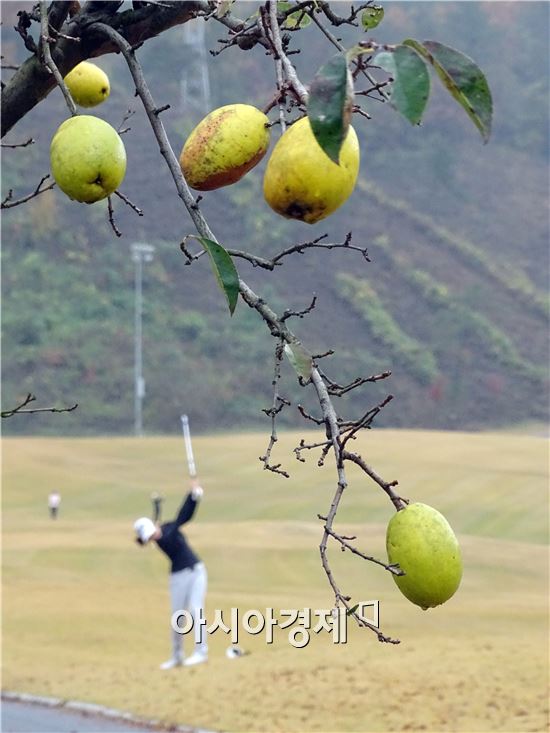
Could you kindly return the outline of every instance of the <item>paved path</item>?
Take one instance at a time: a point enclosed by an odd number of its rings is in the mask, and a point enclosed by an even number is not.
[[[1,733],[147,733],[159,731],[153,728],[144,727],[118,720],[112,720],[107,717],[82,713],[61,707],[49,707],[31,703],[10,701],[3,699],[1,706]]]

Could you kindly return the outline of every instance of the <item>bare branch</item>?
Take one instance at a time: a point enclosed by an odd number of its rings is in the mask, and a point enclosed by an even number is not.
[[[360,455],[346,451],[342,455],[342,460],[349,460],[355,463],[362,468],[362,470],[386,492],[397,510],[403,509],[408,504],[408,500],[401,497],[393,491],[393,487],[398,485],[398,481],[386,482],[364,461]]]
[[[109,223],[114,233],[118,237],[122,237],[122,232],[118,228],[114,220],[114,213],[112,203],[112,197],[108,195],[107,199],[108,203],[108,217]]]
[[[32,137],[22,143],[8,144],[10,143],[1,143],[1,147],[4,148],[14,149],[17,148],[22,148],[26,147],[35,143],[35,141]]]
[[[300,413],[304,418],[313,422],[317,425],[323,425],[325,420],[316,418],[309,414],[301,404],[297,404],[297,408]],[[305,447],[306,446],[300,446]]]
[[[47,4],[46,0],[40,0],[41,37],[40,38],[44,62],[61,90],[65,99],[67,105],[72,116],[76,116],[77,112],[76,107],[71,95],[64,82],[61,74],[51,55],[49,30],[48,27],[48,19]]]
[[[302,318],[306,315],[310,313],[316,306],[317,296],[314,294],[312,301],[309,306],[304,309],[300,311],[296,311],[289,309],[285,310],[280,320],[284,322],[291,317],[295,317]]]
[[[381,566],[391,573],[397,576],[402,576],[406,573],[400,568],[398,564],[388,564],[371,556],[366,555],[350,544],[347,540],[354,539],[356,537],[347,538],[335,532],[333,529],[329,528],[325,524],[325,529],[328,533],[331,536],[342,545],[342,547],[365,560],[372,562]],[[319,519],[326,521],[325,517],[318,515]]]
[[[281,377],[281,365],[284,354],[284,341],[280,340],[275,350],[274,374],[272,382],[273,390],[273,397],[272,408],[262,410],[267,416],[271,417],[271,431],[270,442],[264,455],[258,458],[264,465],[264,470],[268,470],[288,478],[290,477],[288,472],[281,469],[281,463],[274,465],[270,463],[271,453],[274,446],[278,440],[276,428],[276,419],[278,415],[285,406],[292,404],[278,393],[278,384]]]
[[[277,22],[273,24],[269,24],[269,30],[267,30],[268,25],[267,14],[264,7],[260,6],[260,12],[264,20],[264,30],[266,39],[271,47],[275,58],[281,61],[289,86],[297,96],[302,104],[307,105],[308,93],[305,87],[299,79],[295,70],[283,48],[281,39],[279,26]],[[268,0],[266,4],[269,5],[276,0]]]
[[[33,413],[46,412],[57,413],[70,412],[74,410],[78,407],[77,403],[69,407],[61,408],[53,407],[24,409],[27,405],[36,400],[36,397],[30,393],[28,393],[25,399],[18,405],[12,409],[1,411],[0,416],[3,418],[9,418],[17,414],[26,413],[28,414]]]
[[[325,373],[321,372],[322,375],[327,385],[329,393],[334,396],[341,396],[352,390],[356,389],[366,383],[372,383],[391,377],[391,371],[386,371],[379,374],[370,376],[365,378],[357,378],[348,384],[343,386],[336,383],[329,379]]]
[[[117,130],[118,134],[121,135],[126,133],[132,128],[128,127],[124,127],[125,123],[135,114],[135,110],[128,109],[123,118]]]
[[[104,35],[97,32],[98,20],[116,26],[130,44],[145,41],[210,9],[207,0],[187,0],[183,2],[167,2],[164,6],[148,5],[137,10],[117,11],[121,4],[116,2],[87,2],[61,26],[56,27],[52,21],[58,22],[51,8],[49,24],[57,40],[51,51],[53,60],[63,77],[81,61],[117,51],[118,47]],[[27,36],[28,47],[32,54],[11,77],[2,91],[2,137],[37,104],[55,88],[55,78],[35,54],[37,49],[31,37]],[[238,19],[228,17],[219,20],[226,26],[238,25]],[[61,17],[66,9],[61,2],[53,2]],[[30,26],[31,18],[26,14],[26,23]],[[55,30],[62,30],[63,34],[56,34]],[[81,42],[74,42],[77,37]],[[26,33],[25,27],[20,31]]]
[[[159,117],[155,113],[157,106],[145,81],[141,68],[129,43],[118,33],[106,24],[95,24],[96,31],[104,33],[120,49],[128,64],[138,94],[142,102],[159,146],[159,150],[164,158],[172,176],[178,193],[193,220],[200,235],[216,242],[216,238],[210,229],[191,193],[183,176],[177,159]],[[344,604],[351,615],[355,617],[359,624],[371,628],[381,641],[395,642],[361,619],[348,604],[349,599],[341,593],[334,579],[326,554],[327,544],[339,504],[347,483],[344,467],[344,460],[356,455],[341,451],[339,419],[333,406],[327,386],[315,364],[311,370],[310,380],[317,394],[328,439],[322,444],[325,456],[331,448],[335,456],[338,480],[334,497],[325,524],[325,528],[320,547],[321,560],[331,586],[335,594],[336,602]],[[274,312],[241,278],[239,284],[240,295],[246,304],[260,314],[273,336],[278,338],[280,348],[285,344],[294,344],[298,342],[297,338]],[[394,484],[387,484],[369,469],[398,508],[404,504],[403,500],[395,495],[391,488]],[[275,415],[280,405],[276,399],[273,409]],[[349,235],[346,241],[349,246]]]
[[[135,212],[140,216],[143,216],[143,211],[138,207],[128,198],[118,190],[115,190],[113,193],[118,197],[126,204]]]
[[[316,248],[329,250],[341,248],[360,252],[365,260],[369,262],[368,252],[366,248],[356,246],[351,244],[351,239],[352,235],[350,231],[346,237],[345,241],[340,243],[321,243],[329,235],[325,234],[313,240],[296,244],[287,248],[270,259],[263,258],[257,255],[240,250],[232,249],[227,250],[231,256],[240,258],[249,261],[254,267],[258,267],[272,271],[277,267],[283,264],[282,260],[286,257],[296,253],[303,254],[306,250]]]
[[[13,208],[25,203],[30,200],[43,193],[54,188],[56,184],[53,182],[46,186],[42,187],[43,183],[51,176],[47,173],[41,180],[33,192],[17,200],[13,200],[13,190],[10,189],[7,195],[1,204],[0,209],[6,209]]]
[[[380,404],[370,409],[358,420],[352,423],[350,428],[346,432],[345,438],[340,445],[342,451],[344,451],[346,445],[349,440],[354,438],[359,430],[370,427],[374,419],[385,406],[393,399],[393,395],[388,395]]]
[[[284,105],[286,98],[286,85],[283,79],[282,66],[282,59],[275,57],[275,65],[276,71],[277,87],[279,94],[278,100],[279,118],[282,133],[284,133],[286,129],[286,123]],[[270,24],[272,28],[277,27],[277,6],[276,2],[269,2],[269,10]]]
[[[323,243],[322,240],[326,238],[326,234],[321,236],[314,240],[299,244],[294,245],[284,250],[273,258],[272,262],[276,265],[285,257],[295,253],[303,254],[308,248],[318,248],[330,250],[340,248],[344,248],[360,252],[366,261],[370,262],[367,248],[355,246],[351,244],[352,234],[350,231],[346,236],[344,242],[340,243]]]

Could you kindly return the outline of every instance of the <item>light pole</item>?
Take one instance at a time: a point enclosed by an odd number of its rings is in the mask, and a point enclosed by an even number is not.
[[[155,248],[151,245],[143,243],[131,243],[132,259],[135,265],[134,293],[135,297],[134,320],[135,325],[134,332],[134,427],[136,436],[143,436],[142,405],[145,394],[145,381],[143,375],[142,344],[142,294],[143,264],[152,261]]]

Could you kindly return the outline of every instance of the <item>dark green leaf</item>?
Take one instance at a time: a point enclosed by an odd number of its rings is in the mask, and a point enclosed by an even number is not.
[[[290,344],[285,344],[284,350],[289,360],[299,377],[306,381],[310,380],[313,365],[313,361],[312,357],[299,341],[297,341]]]
[[[211,240],[204,237],[197,237],[208,253],[210,257],[214,272],[219,285],[226,296],[228,303],[231,316],[235,309],[237,303],[239,291],[239,279],[237,271],[233,262],[227,251],[219,244]]]
[[[383,7],[376,5],[371,6],[373,7],[369,7],[364,10],[361,16],[361,21],[362,25],[365,30],[370,30],[376,28],[384,18],[384,11]]]
[[[376,63],[390,73],[394,80],[391,87],[390,103],[413,124],[419,124],[421,120],[428,101],[430,90],[430,77],[425,62],[417,52],[408,46],[398,45],[393,53],[387,52],[382,52],[375,57]]]
[[[316,140],[324,151],[335,163],[339,164],[340,149],[348,131],[351,114],[352,96],[352,82],[345,54],[339,53],[334,56],[317,71],[310,88],[307,110],[308,117]]]
[[[311,23],[311,19],[309,15],[302,10],[300,10],[294,13],[290,13],[286,18],[282,27],[283,28],[293,29],[298,28],[303,28]],[[289,2],[279,1],[277,4],[277,9],[279,13],[283,13],[292,9],[292,4]]]
[[[356,604],[356,605],[349,609],[347,609],[346,614],[348,616],[350,616],[358,609],[359,605],[360,604]]]
[[[408,39],[403,43],[413,48],[432,64],[445,87],[465,110],[480,132],[484,141],[487,142],[491,134],[492,116],[492,96],[485,76],[475,62],[467,56],[454,49],[434,41],[426,41],[421,43],[413,39]]]

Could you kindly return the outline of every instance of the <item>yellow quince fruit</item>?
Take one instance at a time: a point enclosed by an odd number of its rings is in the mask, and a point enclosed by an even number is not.
[[[200,191],[208,191],[232,184],[239,180],[261,160],[268,149],[270,138],[269,121],[266,115],[253,106],[244,104],[230,104],[211,111],[193,130],[184,145],[180,155],[180,165],[184,176],[191,187]]]
[[[462,577],[462,559],[457,539],[451,527],[443,515],[430,506],[420,503],[412,503],[395,514],[388,524],[386,539],[387,551],[390,564],[398,563],[405,574],[401,576],[393,575],[394,580],[405,597],[425,610],[440,605],[452,597],[458,588]]]
[[[82,107],[88,108],[93,107],[98,105],[107,99],[110,93],[110,84],[109,79],[106,73],[96,65],[87,61],[83,61],[77,65],[65,76],[64,81],[75,103]]]
[[[267,165],[264,178],[264,195],[267,202],[273,210],[285,217],[313,224],[329,216],[346,201],[354,189],[359,169],[360,157],[359,143],[354,128],[350,126],[340,152],[339,165],[333,162],[322,149],[315,138],[308,118],[304,117],[289,127],[279,139],[273,150]]]

